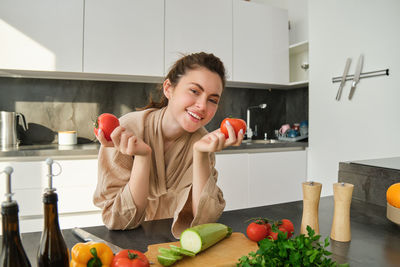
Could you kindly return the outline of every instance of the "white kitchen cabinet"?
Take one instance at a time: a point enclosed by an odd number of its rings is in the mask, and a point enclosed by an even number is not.
[[[288,11],[263,4],[237,0],[233,0],[233,81],[259,83],[272,83],[285,84],[289,82],[289,43],[288,20]]]
[[[225,210],[231,210],[244,208],[248,208],[248,169],[247,167],[248,155],[244,153],[239,153],[235,154],[216,154],[216,168],[218,172],[218,179],[217,184],[222,191],[226,204]]]
[[[53,177],[53,187],[57,189],[58,199],[59,222],[61,228],[69,228],[77,226],[102,225],[100,209],[94,206],[92,198],[97,182],[97,159],[86,159],[84,160],[56,160],[61,166],[62,170],[61,174]],[[19,207],[20,229],[21,232],[41,231],[43,227],[43,205],[42,200],[44,189],[48,187],[48,178],[47,180],[48,166],[44,161],[23,161],[19,162],[0,162],[0,170],[2,170],[7,166],[12,166],[14,170],[12,177],[12,190],[14,194],[13,198],[18,202]],[[57,164],[53,164],[53,174],[57,174],[59,171]],[[5,191],[4,186],[0,186],[0,193],[3,197]]]
[[[226,202],[226,206],[225,210],[231,210],[268,205],[300,200],[302,199],[302,188],[301,183],[306,181],[307,153],[305,150],[297,150],[293,151],[268,152],[256,153],[216,154],[216,168],[219,174],[217,183],[223,192]]]
[[[232,0],[205,0],[201,1],[195,0],[168,0],[165,4],[165,72],[167,73],[173,63],[184,54],[205,51],[203,52],[213,53],[221,59],[226,67],[227,77],[231,81],[232,71]]]
[[[307,158],[305,149],[300,151],[288,151],[265,153],[259,153],[249,154],[249,206],[252,207],[275,204],[280,203],[301,200],[302,198],[302,187],[301,183],[306,181],[306,174]]]
[[[163,76],[164,68],[164,0],[158,0],[139,1],[123,0],[114,1],[108,0],[85,0],[85,7],[84,51],[84,72],[98,73],[138,75],[159,76]]]
[[[83,20],[83,1],[79,0],[60,1],[46,0],[39,0],[35,1],[25,0],[2,0],[0,3],[0,69],[7,69],[34,70],[57,71],[63,71],[82,72],[82,67]]]

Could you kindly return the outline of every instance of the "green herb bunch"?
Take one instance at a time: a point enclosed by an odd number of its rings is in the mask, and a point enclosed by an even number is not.
[[[278,237],[276,241],[266,238],[258,242],[259,248],[256,252],[250,252],[248,256],[241,257],[237,266],[242,267],[277,267],[282,266],[287,267],[291,266],[295,267],[306,266],[317,266],[326,267],[324,266],[334,267],[338,266],[342,267],[349,266],[349,264],[338,264],[327,256],[333,254],[325,249],[329,244],[329,237],[325,237],[324,244],[319,243],[320,235],[315,235],[315,231],[309,226],[307,226],[308,236],[303,234],[291,239],[287,239],[287,233],[280,232],[276,225],[272,225],[273,232],[278,232]]]

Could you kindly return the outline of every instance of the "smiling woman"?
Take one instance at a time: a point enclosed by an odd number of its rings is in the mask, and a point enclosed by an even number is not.
[[[111,134],[111,141],[107,141],[101,132],[97,137],[102,145],[98,156],[99,168],[98,182],[93,202],[101,208],[104,224],[111,229],[131,229],[137,227],[145,220],[173,218],[172,232],[175,237],[179,237],[182,231],[191,226],[216,221],[226,205],[221,191],[217,185],[217,172],[215,168],[215,152],[232,145],[239,145],[243,139],[243,131],[236,136],[231,125],[227,126],[229,134],[228,138],[218,129],[209,134],[204,127],[215,115],[225,83],[225,69],[220,59],[212,54],[198,53],[182,57],[173,65],[160,89],[161,98],[158,103],[151,99],[149,104],[141,110],[126,114],[120,118],[120,125]]]

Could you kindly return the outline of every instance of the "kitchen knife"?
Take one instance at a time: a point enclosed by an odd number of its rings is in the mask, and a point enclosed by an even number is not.
[[[342,90],[345,84],[347,75],[348,73],[351,62],[351,58],[347,58],[344,71],[342,77],[341,82],[339,86],[336,98],[337,101],[339,101],[341,96]]]
[[[122,248],[117,246],[94,235],[82,229],[76,227],[72,229],[72,233],[79,239],[86,242],[92,241],[97,242],[101,242],[105,244],[110,247],[114,254],[118,253],[119,251],[123,250]]]
[[[354,76],[353,81],[350,92],[349,96],[349,100],[351,100],[354,94],[356,87],[356,86],[359,81],[362,68],[363,62],[363,55],[361,54],[359,58],[358,62]]]

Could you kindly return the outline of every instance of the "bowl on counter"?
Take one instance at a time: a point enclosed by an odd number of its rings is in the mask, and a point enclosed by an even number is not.
[[[387,215],[386,215],[389,220],[399,225],[400,225],[400,208],[395,207],[387,203]]]

